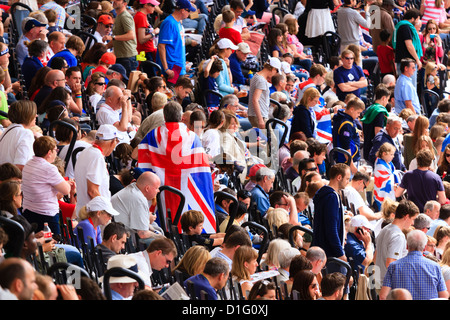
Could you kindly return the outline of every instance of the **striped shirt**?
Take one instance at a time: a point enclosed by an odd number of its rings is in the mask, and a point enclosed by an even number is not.
[[[445,10],[444,1],[442,3],[440,8],[435,7],[435,0],[424,0],[425,4],[425,8],[423,16],[421,19],[423,25],[424,25],[431,19],[435,20],[437,23],[444,22],[446,19],[446,14]]]
[[[41,157],[33,156],[33,158],[27,162],[23,169],[22,176],[23,208],[36,213],[49,216],[53,216],[59,213],[59,206],[57,196],[57,190],[53,187],[65,181],[56,166],[50,163]]]
[[[383,282],[383,286],[388,287],[392,289],[401,288],[407,289],[412,294],[413,300],[428,300],[438,298],[438,293],[447,290],[441,269],[439,264],[424,257],[422,253],[418,251],[412,251],[414,252],[409,252],[407,256],[391,263],[389,266]]]

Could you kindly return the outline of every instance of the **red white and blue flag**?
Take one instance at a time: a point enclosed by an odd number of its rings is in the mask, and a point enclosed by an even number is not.
[[[374,165],[374,193],[373,191],[375,205],[378,210],[381,210],[381,205],[386,197],[394,200],[396,199],[395,195],[394,184],[400,182],[395,172],[395,168],[392,162],[388,163],[384,160],[380,158],[377,158]]]
[[[190,210],[197,210],[202,212],[205,216],[204,225],[204,231],[208,233],[216,233],[216,222],[214,212],[214,195],[211,171],[206,154],[199,138],[195,133],[191,131],[182,123],[171,122],[154,129],[148,133],[138,146],[138,167],[146,171],[152,171],[161,179],[161,185],[171,186],[181,191],[185,198],[185,205],[182,212]],[[163,208],[163,216],[170,208],[173,219],[180,203],[179,196],[170,192],[163,192],[161,199]],[[181,226],[179,225],[179,230],[181,233]]]
[[[320,103],[312,108],[314,112],[316,125],[316,138],[319,142],[327,144],[332,142],[332,125],[331,118],[330,109],[323,107]]]

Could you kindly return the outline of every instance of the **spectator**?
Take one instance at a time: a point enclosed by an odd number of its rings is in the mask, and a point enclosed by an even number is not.
[[[275,179],[275,175],[271,169],[265,167],[261,167],[256,173],[256,186],[251,190],[252,196],[252,202],[256,202],[256,207],[263,218],[270,206],[269,195],[270,191],[273,186],[273,183]]]
[[[420,212],[417,206],[411,200],[401,200],[395,211],[395,216],[393,222],[387,225],[381,230],[376,238],[375,265],[380,269],[379,280],[381,281],[380,286],[383,281],[384,277],[389,266],[393,262],[407,255],[406,244],[406,239],[404,233],[408,231],[413,224],[415,219]]]
[[[396,289],[390,290],[386,297],[386,300],[413,300],[411,294],[407,289],[398,288]]]
[[[265,124],[268,119],[269,113],[270,102],[269,89],[269,85],[266,79],[269,79],[278,72],[280,72],[281,64],[280,59],[271,57],[264,65],[263,69],[254,75],[250,82],[250,83],[248,114],[248,118],[253,127],[261,129],[265,129]]]
[[[299,250],[299,249],[291,247],[284,249],[279,252],[278,255],[279,268],[278,269],[279,275],[277,275],[277,282],[281,284],[281,281],[288,281],[290,275],[289,270],[290,272],[290,266],[292,261],[296,256],[301,254]]]
[[[361,195],[365,191],[367,187],[370,182],[370,175],[361,171],[357,171],[353,177],[351,181],[344,190],[344,194],[348,201],[349,205],[353,204],[355,209],[355,215],[359,214],[367,218],[369,221],[378,220],[382,217],[382,212],[374,212],[368,205]]]
[[[37,223],[38,227],[38,231],[44,229],[44,224],[46,221],[54,234],[60,234],[59,213],[59,209],[57,193],[64,195],[68,195],[72,188],[75,188],[75,182],[66,182],[53,164],[57,156],[56,140],[48,136],[42,136],[33,142],[33,148],[35,156],[26,163],[23,170],[23,215],[28,221]]]
[[[432,219],[427,215],[421,212],[415,220],[413,225],[414,229],[423,231],[425,234],[430,228]]]
[[[373,165],[375,162],[376,154],[380,147],[382,145],[386,142],[388,142],[396,147],[394,158],[392,160],[396,170],[405,171],[407,170],[403,162],[402,156],[403,148],[398,136],[401,131],[402,127],[402,119],[396,116],[389,116],[387,120],[385,128],[376,134],[372,141],[372,147],[369,154],[368,162]]]
[[[229,273],[229,267],[225,260],[218,258],[211,258],[206,264],[202,272],[189,278],[184,282],[184,286],[187,287],[187,281],[192,281],[194,285],[195,294],[198,300],[201,296],[200,292],[203,290],[208,294],[208,300],[218,300],[217,291],[222,289],[226,284],[228,279]]]
[[[28,54],[28,50],[26,44],[26,42],[32,41],[38,39],[45,40],[48,32],[46,29],[46,24],[42,23],[35,19],[30,17],[31,18],[25,18],[22,22],[23,27],[22,30],[22,34],[19,39],[17,43],[16,49],[17,61],[21,66],[25,58]]]
[[[297,100],[296,102],[300,102],[303,96],[304,92],[308,89],[312,87],[315,88],[322,86],[325,81],[325,77],[327,73],[326,69],[323,65],[319,64],[314,64],[310,69],[309,73],[309,77],[306,81],[302,82],[298,85],[298,89]]]
[[[133,253],[127,255],[136,259],[139,271],[143,272],[144,276],[142,277],[146,286],[147,287],[152,288],[151,281],[151,276],[154,270],[159,271],[170,266],[177,255],[177,250],[174,242],[170,239],[163,237],[164,238],[159,238],[152,241],[146,250]]]
[[[94,33],[94,37],[97,39],[97,43],[100,43],[106,45],[110,41],[109,36],[110,38],[112,34],[112,30],[114,23],[114,19],[108,14],[101,14],[98,18],[97,22],[97,27]]]
[[[300,101],[300,104],[294,108],[292,121],[291,128],[290,132],[291,136],[295,133],[300,131],[304,133],[307,138],[317,138],[316,123],[316,119],[314,109],[315,106],[320,103],[319,100],[321,96],[319,91],[314,87],[306,89]]]
[[[360,97],[360,93],[362,88],[366,88],[368,84],[361,67],[360,67],[354,63],[355,59],[355,54],[350,50],[346,49],[341,52],[341,58],[343,62],[343,65],[334,70],[334,80],[336,87],[336,94],[341,101],[345,101],[346,96],[351,93],[352,93],[358,97]]]
[[[93,245],[95,247],[102,242],[101,228],[104,228],[112,219],[112,217],[117,217],[120,213],[114,209],[109,199],[101,196],[97,196],[91,200],[78,212],[79,222],[74,230],[74,233],[78,238],[80,242],[79,246],[81,246],[82,241],[90,245],[89,237],[93,238]],[[80,240],[81,236],[78,231],[78,227],[82,229],[84,238]]]
[[[155,0],[142,0],[133,2],[136,12],[133,18],[135,24],[137,47],[136,49],[139,54],[143,51],[145,52],[145,56],[148,61],[155,61],[156,55],[156,48],[154,44],[154,39],[156,35],[159,31],[159,29],[155,30],[148,22],[147,15],[152,15],[155,11],[155,7],[159,6],[159,2]]]
[[[29,129],[35,126],[36,116],[37,111],[36,104],[31,101],[21,100],[13,103],[10,107],[8,113],[8,118],[12,123],[2,134],[0,138],[0,148],[2,151],[0,154],[0,164],[11,163],[15,165],[22,170],[25,165],[32,157],[34,155],[33,150],[34,137],[33,132]]]
[[[46,99],[55,88],[60,87],[65,87],[65,75],[63,71],[56,69],[52,69],[54,70],[50,70],[45,74],[42,86],[39,91],[34,94],[34,99],[32,100],[36,103],[37,109],[41,112],[37,112],[40,114],[44,113],[44,106],[41,107],[42,102]],[[43,68],[39,69],[42,70]]]
[[[271,282],[267,280],[260,280],[256,282],[255,282],[248,296],[247,300],[277,300],[276,291],[277,288],[275,283]]]
[[[24,60],[22,66],[22,72],[24,77],[25,83],[27,89],[31,86],[32,79],[39,69],[44,66],[41,61],[46,54],[47,53],[48,43],[43,40],[37,39],[32,41],[27,45],[28,51],[28,56]]]
[[[137,281],[134,279],[126,276],[118,277],[111,276],[109,279],[109,283],[111,291],[112,300],[126,300],[130,299],[133,295],[135,290],[138,285]],[[107,270],[117,267],[122,268],[136,272],[137,275],[143,279],[145,278],[145,274],[141,270],[135,271],[139,267],[135,258],[130,255],[119,254],[112,257],[108,260]]]
[[[302,270],[295,274],[293,283],[292,287],[292,291],[298,291],[298,300],[316,300],[321,297],[320,287],[316,277],[312,271],[308,270]]]
[[[326,275],[321,282],[321,288],[322,296],[316,300],[342,300],[343,296],[345,282],[346,280],[345,276],[338,272],[334,272]]]
[[[9,292],[16,296],[17,300],[31,300],[38,287],[35,281],[36,277],[35,272],[32,266],[28,261],[19,258],[11,257],[3,261],[0,265],[0,287],[9,290]]]
[[[111,125],[101,125],[96,132],[95,143],[90,147],[85,148],[79,155],[74,172],[75,181],[77,186],[77,204],[76,208],[77,216],[80,209],[92,199],[100,195],[110,199],[109,180],[110,182],[109,174],[106,167],[105,157],[109,156],[117,145],[117,129]]]
[[[450,240],[450,227],[448,226],[438,226],[435,231],[434,236],[436,240],[435,255],[438,260],[441,260],[444,252],[448,246],[447,245]]]
[[[430,150],[425,149],[419,151],[416,156],[418,168],[412,171],[408,171],[403,177],[400,184],[397,188],[395,192],[396,197],[400,197],[406,189],[408,195],[408,199],[414,202],[422,213],[424,205],[428,200],[438,199],[436,200],[442,205],[446,203],[447,199],[442,181],[439,176],[430,170],[428,170],[434,157]],[[421,181],[421,183],[417,185],[416,181]]]
[[[222,17],[223,21],[225,24],[219,31],[219,37],[222,38],[226,38],[230,39],[233,43],[233,44],[237,46],[238,44],[242,42],[242,38],[240,32],[233,28],[234,25],[236,21],[235,15],[233,11],[229,10],[230,11],[226,11],[222,12]]]
[[[249,85],[249,80],[248,76],[244,75],[242,68],[244,63],[251,52],[250,48],[248,44],[244,42],[239,42],[241,43],[237,44],[238,48],[230,55],[229,60],[229,68],[231,72],[232,76],[232,84],[238,86],[245,85]]]
[[[0,183],[0,212],[1,216],[4,216],[9,218],[20,214],[21,212],[23,195],[22,194],[20,181],[11,180],[7,180]]]
[[[421,19],[419,9],[413,8],[407,11],[403,16],[403,20],[399,22],[395,25],[395,29],[393,33],[392,40],[393,47],[396,53],[395,56],[395,61],[397,64],[397,70],[399,70],[403,73],[401,66],[401,61],[406,58],[412,59],[411,64],[415,62],[415,66],[408,66],[408,72],[412,86],[412,87],[417,88],[417,71],[422,68],[422,64],[421,59],[423,54],[419,36],[417,31],[415,25],[420,23]]]
[[[216,246],[220,246],[223,242],[224,233],[203,234],[203,230],[204,216],[201,211],[192,210],[188,210],[182,214],[180,221],[181,226],[183,233],[187,235],[189,240],[189,245],[201,245],[205,246],[210,250]]]
[[[163,21],[160,26],[160,30],[156,56],[156,62],[161,66],[164,76],[173,83],[177,82],[177,77],[175,77],[174,66],[179,67],[179,76],[186,74],[186,52],[183,40],[184,36],[184,29],[182,25],[182,20],[188,18],[190,13],[196,11],[189,1],[183,0],[178,0],[174,12],[166,18]]]
[[[154,239],[155,234],[149,230],[150,226],[150,215],[153,215],[150,211],[150,202],[155,199],[160,187],[160,180],[158,176],[151,172],[143,172],[137,180],[118,192],[110,199],[113,206],[120,214],[114,218],[116,222],[120,222],[137,234],[141,242],[145,243],[148,247],[149,242]]]
[[[387,119],[389,114],[386,108],[390,95],[389,89],[383,84],[379,84],[375,90],[375,102],[370,106],[366,109],[361,120],[363,128],[364,142],[363,155],[364,159],[369,159],[369,155],[372,147],[372,140],[375,136],[379,132],[386,126]]]
[[[449,203],[444,205],[440,206],[439,214],[438,218],[432,221],[431,226],[426,235],[433,236],[438,226],[448,226],[450,222],[450,207]]]
[[[352,159],[348,159],[346,155],[339,153],[335,159],[337,163],[344,163],[348,161],[352,174],[357,173],[358,162],[360,159],[360,138],[356,126],[355,120],[357,120],[362,112],[365,108],[365,104],[358,98],[354,98],[349,101],[346,106],[345,111],[341,110],[333,117],[333,127],[332,131],[333,135],[333,147],[339,147],[347,151],[350,155]]]
[[[242,293],[245,298],[249,297],[247,292],[248,292],[252,289],[253,283],[250,281],[253,274],[256,273],[258,264],[257,260],[258,256],[257,251],[250,246],[240,246],[236,251],[233,257],[233,261],[231,271],[231,276],[233,277],[233,281],[236,281],[240,283],[242,289]]]
[[[253,246],[248,233],[244,228],[238,227],[238,231],[233,231],[233,225],[225,236],[222,246],[216,248],[211,251],[211,257],[219,257],[223,259],[228,262],[229,266],[229,270],[231,270],[234,255],[237,249],[241,246]]]
[[[436,263],[422,256],[427,242],[426,234],[418,230],[413,230],[408,233],[407,237],[408,255],[390,264],[383,282],[383,286],[379,293],[380,300],[385,300],[388,294],[391,289],[402,288],[407,289],[411,294],[414,300],[427,300],[439,298],[448,299],[449,295],[445,283],[440,266]]]
[[[177,281],[185,281],[189,278],[198,275],[202,273],[207,263],[211,258],[211,255],[209,251],[206,246],[200,245],[193,245],[186,251],[181,259],[175,267],[171,271]]]
[[[136,49],[137,45],[135,27],[133,17],[127,10],[127,0],[117,0],[112,3],[116,13],[116,17],[114,22],[112,31],[113,35],[111,36],[106,36],[105,39],[109,40],[106,47],[114,49],[114,53],[117,57],[116,61],[124,67],[126,76],[129,77],[131,71],[136,70],[137,66],[136,57],[138,53]]]
[[[380,22],[379,26],[373,26],[369,29],[369,33],[372,38],[373,51],[378,54],[377,50],[379,45],[383,42],[381,34],[384,30],[391,35],[395,29],[393,18],[391,13],[393,8],[394,8],[395,4],[394,0],[383,0],[379,5],[380,9],[377,13],[379,12],[380,16]],[[389,44],[391,42],[389,39]]]
[[[44,0],[43,2],[44,4],[38,9],[43,12],[50,9],[54,10],[56,14],[56,17],[55,26],[61,29],[61,30],[64,28],[66,20],[66,15],[65,6],[70,2],[66,0],[57,0],[53,1],[49,0]]]
[[[270,241],[270,242],[266,252],[265,251],[265,256],[263,261],[261,261],[261,269],[266,270],[264,269],[273,270],[278,270],[280,266],[278,258],[279,253],[287,249],[291,248],[291,247],[290,243],[286,240],[282,239],[274,239]]]
[[[416,71],[416,66],[413,59],[405,59],[400,62],[398,70],[400,70],[401,74],[398,79],[396,84],[394,93],[395,99],[395,111],[398,115],[404,108],[408,108],[414,111],[415,114],[421,114],[421,107],[419,99],[417,92],[416,87],[412,81],[412,77]]]
[[[120,253],[121,251],[125,249],[125,245],[129,236],[125,226],[121,223],[112,221],[106,225],[103,230],[101,243],[98,243],[95,249],[102,253],[101,254],[104,262],[107,263],[110,257]]]
[[[373,229],[373,225],[362,215],[356,215],[351,218],[348,230],[346,242],[344,249],[347,257],[349,260],[351,258],[354,263],[354,267],[356,271],[360,267],[364,270],[373,262],[374,254],[374,246],[372,242],[371,233]]]
[[[337,32],[341,38],[341,51],[345,50],[347,46],[353,44],[359,46],[361,38],[360,37],[360,28],[365,28],[369,29],[369,22],[370,16],[368,11],[369,3],[365,4],[363,13],[365,17],[365,19],[359,11],[355,10],[356,5],[356,1],[352,0],[343,0],[343,6],[337,10]]]
[[[69,37],[66,43],[66,48],[57,53],[49,60],[48,64],[52,66],[52,60],[57,57],[63,57],[67,62],[69,67],[73,67],[78,66],[78,62],[77,57],[81,57],[85,50],[85,46],[83,41],[79,36],[73,35]]]

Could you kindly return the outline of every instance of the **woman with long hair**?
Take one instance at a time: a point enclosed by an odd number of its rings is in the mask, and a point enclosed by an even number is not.
[[[426,116],[420,115],[415,122],[414,128],[412,133],[405,134],[403,138],[404,152],[404,165],[408,168],[411,161],[415,156],[418,149],[418,141],[420,136],[424,135],[428,135],[429,120]]]
[[[233,276],[233,281],[236,281],[240,283],[244,297],[247,297],[247,291],[250,291],[253,285],[252,281],[251,283],[252,276],[257,270],[258,263],[257,261],[258,255],[257,251],[253,248],[249,246],[240,246],[235,252],[233,259],[231,273],[232,278]]]
[[[321,295],[318,281],[315,275],[312,271],[308,270],[302,270],[295,274],[292,286],[292,295],[294,290],[298,292],[298,300],[316,300],[321,297]]]
[[[304,133],[307,138],[315,138],[316,136],[315,120],[313,117],[314,112],[311,112],[311,109],[315,106],[320,103],[319,100],[321,96],[319,91],[314,87],[306,89],[298,106],[294,108],[292,121],[291,128],[291,135],[296,132],[300,131]]]
[[[88,95],[91,107],[94,113],[96,112],[97,105],[100,100],[101,100],[106,89],[106,75],[100,72],[96,72],[91,75],[91,77],[90,81],[88,85],[86,94]]]
[[[0,215],[8,217],[16,216],[20,213],[19,211],[22,206],[22,197],[21,184],[19,181],[11,180],[9,181],[5,181],[0,184]]]
[[[172,274],[175,275],[177,270],[181,273],[181,279],[183,282],[189,278],[195,275],[202,273],[207,261],[211,259],[211,255],[208,249],[201,245],[196,245],[189,248],[185,253],[182,258],[176,266],[172,269]]]
[[[449,171],[450,171],[450,144],[448,144],[445,148],[443,152],[441,154],[438,167],[436,173],[443,179],[447,176]]]

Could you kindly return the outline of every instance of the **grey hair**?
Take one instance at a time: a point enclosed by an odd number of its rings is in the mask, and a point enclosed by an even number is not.
[[[434,208],[434,206],[438,206],[440,209],[440,203],[438,201],[434,200],[430,200],[426,202],[424,206],[423,211],[426,212],[428,210],[433,210]]]
[[[325,251],[321,248],[316,246],[312,246],[314,247],[311,247],[307,250],[306,257],[309,261],[314,262],[318,260],[320,260],[325,261],[326,257]]]
[[[281,269],[282,267],[283,269],[289,267],[291,262],[294,257],[300,254],[299,250],[293,247],[290,247],[279,252],[278,257],[278,261]]]
[[[428,239],[425,233],[419,230],[411,230],[407,235],[407,244],[409,252],[414,251],[418,251],[423,252],[428,241]]]
[[[224,108],[224,106],[228,105],[233,104],[237,101],[239,100],[236,95],[232,94],[227,94],[229,95],[225,95],[221,100],[220,104],[220,108]]]
[[[429,228],[431,224],[432,221],[430,217],[427,215],[423,213],[420,213],[414,221],[414,228],[420,230],[424,229],[425,228]]]
[[[271,179],[272,178],[276,177],[275,176],[274,172],[270,169],[266,167],[261,167],[256,173],[255,178],[256,182],[259,182],[263,180],[266,176]]]
[[[223,273],[224,274],[228,274],[229,272],[229,264],[223,259],[218,257],[214,257],[210,259],[206,262],[203,272],[205,272],[204,273],[213,277],[217,276]]]
[[[181,122],[183,111],[182,107],[178,102],[174,101],[169,101],[163,109],[163,113],[165,121],[166,122]]]
[[[387,122],[386,125],[391,124],[395,122],[397,122],[402,123],[403,119],[398,116],[394,115],[392,115],[387,118]]]

